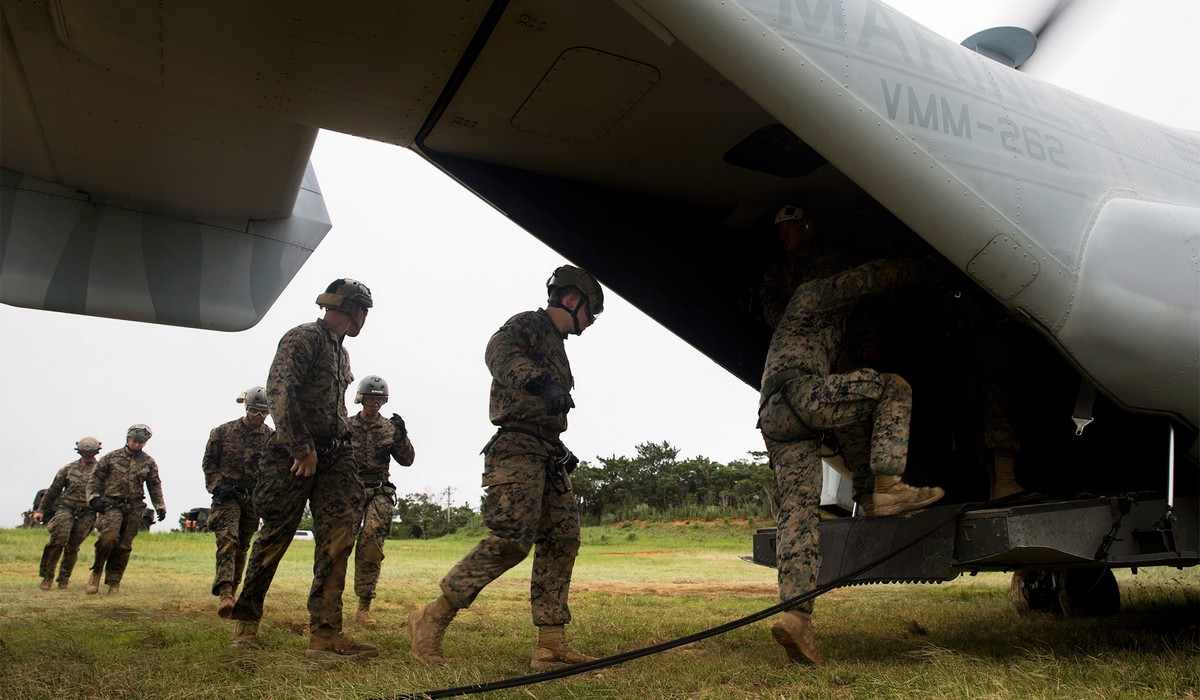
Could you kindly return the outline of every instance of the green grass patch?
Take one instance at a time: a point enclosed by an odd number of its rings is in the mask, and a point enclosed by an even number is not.
[[[236,651],[227,646],[233,623],[217,618],[210,589],[215,545],[211,535],[143,534],[138,537],[120,596],[84,595],[95,534],[85,544],[69,591],[38,591],[36,570],[46,538],[45,530],[0,530],[0,695],[6,698],[349,698],[394,695],[525,675],[536,632],[529,617],[527,560],[493,584],[451,625],[444,646],[454,665],[432,669],[417,664],[408,653],[407,613],[436,596],[438,579],[476,542],[472,537],[389,541],[374,613],[380,624],[367,630],[347,623],[347,632],[381,647],[381,656],[367,663],[309,660],[303,655],[307,622],[305,603],[311,578],[313,541],[295,541],[278,570],[260,633],[262,650]],[[1137,576],[1119,571],[1123,612],[1117,617],[1086,620],[1016,616],[1009,603],[1007,574],[982,574],[943,584],[854,587],[831,592],[816,602],[817,643],[829,663],[817,669],[788,666],[765,621],[698,643],[608,669],[527,688],[490,693],[487,698],[1090,698],[1196,698],[1200,693],[1200,572],[1145,568]],[[675,523],[628,522],[587,528],[573,583],[571,639],[585,653],[610,655],[687,635],[755,612],[775,603],[775,572],[737,559],[750,550],[751,523],[682,521]],[[348,588],[345,605],[352,614],[356,599]]]

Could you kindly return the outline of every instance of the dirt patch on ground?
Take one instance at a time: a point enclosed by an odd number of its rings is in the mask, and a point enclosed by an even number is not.
[[[580,592],[616,596],[639,596],[643,595],[674,596],[734,597],[773,597],[778,593],[775,582],[747,582],[725,583],[690,582],[585,582],[576,580],[571,583],[572,592]]]

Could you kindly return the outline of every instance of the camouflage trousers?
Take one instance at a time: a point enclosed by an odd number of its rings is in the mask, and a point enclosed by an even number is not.
[[[760,427],[765,437],[781,442],[814,439],[820,431],[835,430],[850,437],[849,441],[869,446],[869,467],[872,475],[901,475],[905,470],[912,405],[912,391],[907,382],[897,375],[880,373],[871,369],[860,369],[849,372],[822,377],[806,376],[788,382],[765,403],[760,414]]]
[[[218,499],[214,497],[208,521],[208,527],[215,534],[216,544],[216,569],[212,589],[213,595],[219,595],[220,586],[228,583],[235,589],[240,585],[245,564],[253,536],[258,529],[259,518],[251,499],[248,495],[244,497],[238,496],[229,496]]]
[[[357,597],[363,599],[373,599],[381,570],[381,563],[385,557],[383,549],[385,540],[391,530],[392,521],[395,511],[395,487],[388,482],[377,488],[370,488],[365,491],[365,502],[361,524],[355,548],[355,563],[354,590]]]
[[[132,549],[132,542],[139,532],[141,521],[146,505],[144,501],[137,501],[110,508],[96,517],[96,528],[99,534],[95,547],[95,560],[91,570],[95,573],[104,573],[104,583],[109,586],[121,583]]]
[[[820,568],[819,533],[819,503],[822,475],[819,441],[778,442],[764,436],[774,476],[776,497],[778,505],[777,534],[777,577],[780,602],[790,600],[813,589]],[[813,601],[807,601],[794,609],[811,613],[813,609]]]
[[[525,559],[531,548],[534,553],[530,587],[532,621],[537,626],[567,624],[571,619],[568,600],[573,567],[580,547],[580,527],[577,504],[566,473],[552,477],[548,472],[549,459],[545,446],[533,437],[517,434],[501,434],[490,445],[485,456],[484,484],[486,491],[481,514],[490,532],[441,580],[440,589],[455,609],[468,608],[485,586]]]
[[[74,568],[80,546],[93,529],[97,515],[89,509],[81,509],[77,518],[73,508],[59,507],[47,525],[50,536],[50,540],[44,549],[39,569],[40,576],[44,579],[53,579],[61,555],[61,565],[57,580],[60,585],[68,583]]]
[[[269,443],[261,464],[254,496],[254,504],[262,521],[262,528],[252,547],[241,591],[232,614],[233,620],[258,621],[262,618],[265,599],[280,561],[291,544],[308,502],[314,521],[314,574],[307,605],[310,616],[310,633],[323,629],[335,631],[342,630],[342,599],[349,555],[353,547],[362,506],[363,488],[350,446],[344,443],[330,453],[319,456],[316,474],[302,478],[291,474],[292,458],[286,451]]]
[[[803,377],[789,382],[765,403],[759,419],[775,477],[776,494],[779,505],[777,540],[778,582],[781,602],[813,589],[819,568],[819,501],[822,475],[820,431],[835,430],[848,444],[847,462],[854,474],[855,491],[872,492],[871,478],[876,475],[902,475],[906,461],[912,401],[911,387],[900,376],[862,369],[823,377]],[[855,467],[850,461],[869,462],[869,470]],[[811,600],[796,609],[812,612]]]

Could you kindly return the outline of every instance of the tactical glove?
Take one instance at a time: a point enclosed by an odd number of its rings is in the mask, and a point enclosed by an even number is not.
[[[156,509],[157,521],[162,522],[166,517],[167,513],[165,508]]]
[[[525,388],[527,392],[538,395],[543,401],[547,415],[565,414],[575,406],[568,389],[562,384],[551,379],[547,373],[544,373],[528,383]]]
[[[389,419],[389,422],[395,427],[396,439],[401,441],[407,437],[407,432],[406,425],[403,419],[399,414],[393,413]]]
[[[236,496],[236,492],[235,487],[222,481],[220,482],[213,488],[212,493],[215,501],[225,500]]]
[[[580,460],[567,448],[563,445],[564,454],[556,457],[557,464],[568,474],[572,473],[578,465]]]
[[[95,496],[89,501],[89,505],[93,510],[97,512],[101,512],[104,508],[104,502],[103,497],[99,496]]]

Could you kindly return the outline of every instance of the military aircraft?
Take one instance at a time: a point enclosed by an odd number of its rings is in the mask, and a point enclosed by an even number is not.
[[[910,459],[912,479],[946,485],[949,504],[983,499],[986,489],[963,382],[956,375],[961,336],[946,331],[1000,317],[1012,326],[1022,485],[1054,498],[965,514],[941,538],[939,547],[859,577],[860,581],[941,580],[970,570],[1013,570],[1017,606],[1106,611],[1112,608],[1111,567],[1197,564],[1197,455],[1200,390],[1200,136],[1123,113],[1016,71],[1022,44],[985,35],[968,50],[874,0],[457,0],[331,4],[309,0],[146,4],[133,1],[1,0],[0,301],[19,306],[219,330],[247,329],[260,319],[331,227],[308,157],[318,129],[341,131],[412,149],[750,385],[758,387],[769,333],[754,300],[761,272],[774,257],[770,218],[782,203],[811,205],[845,246],[864,256],[940,254],[961,278],[892,301],[885,358],[917,388]],[[910,537],[915,519],[848,518],[826,538],[824,579],[851,568],[877,544]]]

